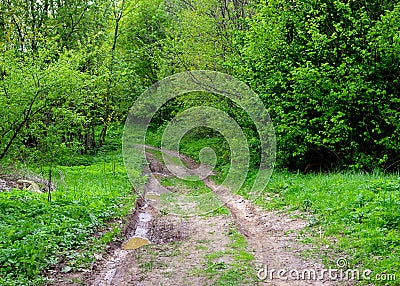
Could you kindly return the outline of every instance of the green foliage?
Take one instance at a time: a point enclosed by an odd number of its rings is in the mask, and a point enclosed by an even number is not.
[[[235,51],[233,47],[236,40],[234,35],[247,29],[244,19],[251,16],[254,12],[254,3],[257,1],[235,1],[233,2],[225,0],[203,0],[199,1],[171,1],[169,10],[174,16],[173,21],[167,30],[166,37],[163,47],[166,55],[162,58],[163,64],[160,70],[160,77],[164,77],[181,71],[201,69],[216,70],[224,71],[225,62]]]
[[[122,24],[123,33],[120,39],[120,47],[121,59],[123,59],[132,74],[138,77],[141,87],[147,87],[154,83],[158,80],[158,74],[162,61],[162,45],[166,35],[166,30],[171,21],[171,15],[168,13],[167,2],[159,0],[141,0],[139,1],[133,1],[127,9],[129,11],[126,17],[122,19],[121,26]]]
[[[275,125],[278,141],[278,155],[279,165],[293,169],[312,170],[330,170],[336,167],[347,167],[359,169],[388,168],[398,160],[398,125],[399,107],[398,96],[399,68],[398,25],[399,5],[392,1],[381,7],[375,1],[361,4],[350,1],[311,1],[295,2],[274,1],[261,5],[257,14],[249,20],[250,30],[246,33],[238,34],[239,42],[243,43],[236,54],[229,60],[229,65],[236,74],[251,85],[260,95],[268,108]]]
[[[128,110],[143,88],[172,73],[194,69],[207,69],[224,71],[238,76],[260,94],[274,121],[278,138],[278,165],[287,168],[304,170],[330,170],[340,167],[359,169],[383,168],[388,169],[397,168],[399,141],[399,83],[400,49],[398,36],[400,7],[395,1],[359,3],[352,1],[304,1],[300,3],[277,0],[268,2],[215,0],[211,1],[97,1],[77,0],[55,4],[19,0],[0,3],[0,48],[2,52],[0,71],[1,142],[0,157],[33,156],[52,150],[63,153],[80,151],[86,153],[104,144],[110,123],[123,121]],[[238,120],[251,144],[251,150],[257,150],[257,135],[252,124],[243,113],[229,102],[207,96],[201,99],[211,106],[220,108]],[[200,99],[192,93],[164,106],[154,124],[161,125],[179,111],[197,103]],[[101,132],[96,134],[97,126],[102,126]],[[46,154],[46,161],[53,156]]]
[[[94,1],[79,0],[56,4],[22,1],[7,2],[0,4],[0,17],[3,24],[4,32],[0,41],[1,56],[0,73],[0,137],[0,159],[8,158],[12,160],[53,160],[54,154],[86,153],[103,144],[110,124],[123,120],[135,97],[142,89],[138,78],[121,58],[120,52],[116,48],[118,33],[117,15],[125,15],[123,8],[116,4],[111,7],[107,1]],[[100,133],[95,130],[102,124],[102,129]]]
[[[75,69],[74,64],[68,64],[69,54],[62,58],[58,62],[50,64],[46,63],[48,54],[44,51],[38,54],[39,58],[34,59],[27,57],[15,60],[15,55],[11,52],[3,53],[1,57],[2,69],[5,74],[1,80],[0,101],[1,109],[0,113],[1,121],[0,130],[1,134],[0,155],[2,159],[6,155],[11,155],[15,158],[24,158],[30,154],[29,148],[36,147],[36,151],[47,152],[56,147],[61,152],[69,147],[73,150],[84,132],[84,127],[88,121],[87,117],[88,108],[86,99],[88,95],[87,92],[91,84],[89,78]],[[44,65],[48,65],[46,69],[43,69]]]
[[[0,193],[0,243],[1,247],[0,256],[0,285],[29,285],[36,284],[28,281],[39,281],[43,270],[56,266],[59,262],[64,261],[69,267],[76,268],[82,267],[86,263],[91,263],[94,259],[92,254],[87,250],[99,251],[98,247],[93,248],[93,245],[107,243],[120,233],[118,229],[114,229],[108,234],[98,237],[92,235],[101,228],[112,218],[118,218],[128,213],[135,198],[132,193],[130,183],[126,176],[125,170],[122,162],[119,157],[115,167],[112,161],[105,162],[104,160],[89,166],[57,167],[57,190],[52,193],[52,202],[47,202],[47,194],[37,194],[26,191],[16,190]]]
[[[82,237],[89,234],[111,217],[118,216],[116,187],[126,185],[104,176],[102,169],[111,167],[92,155],[97,152],[112,160],[119,146],[117,126],[123,120],[138,94],[159,79],[176,72],[195,69],[208,69],[224,71],[237,76],[259,94],[270,113],[275,125],[278,147],[278,166],[307,172],[343,168],[371,170],[377,168],[388,170],[398,169],[400,126],[399,86],[400,74],[400,5],[395,1],[372,1],[362,2],[342,0],[304,1],[232,1],[222,0],[176,1],[146,0],[130,1],[77,0],[60,2],[16,0],[0,2],[0,160],[9,163],[53,162],[74,167],[58,167],[73,180],[54,193],[52,203],[46,203],[44,197],[28,193],[13,192],[0,194],[2,217],[1,227],[2,265],[0,279],[5,283],[33,280],[41,270],[56,262],[56,250],[61,252],[81,246]],[[382,271],[389,266],[398,269],[398,259],[392,253],[398,252],[398,193],[396,180],[358,182],[366,178],[344,180],[340,175],[328,177],[326,185],[321,177],[303,177],[274,179],[271,191],[279,196],[271,202],[277,206],[288,204],[305,211],[312,211],[316,216],[312,223],[329,225],[332,234],[338,233],[336,226],[342,227],[344,237],[341,243],[345,247],[356,241],[355,259],[361,259],[364,252],[375,257],[366,261],[367,265],[377,264]],[[242,109],[231,102],[209,94],[194,93],[181,96],[162,107],[152,122],[148,139],[150,143],[159,145],[166,123],[181,111],[199,105],[218,107],[239,123],[248,141],[253,166],[257,165],[260,147],[254,125]],[[219,133],[205,128],[197,128],[183,137],[179,150],[196,158],[203,147],[210,146],[217,152],[217,167],[224,173],[229,167],[229,146]],[[235,280],[241,271],[225,272],[227,280]],[[210,271],[219,271],[226,266],[210,263]],[[346,213],[337,206],[337,197]]]
[[[32,55],[40,49],[52,47],[61,50],[64,48],[73,48],[93,37],[99,30],[104,28],[104,19],[108,17],[107,1],[74,0],[66,2],[61,1],[57,2],[46,1],[42,2],[34,2],[26,0],[15,0],[13,1],[3,1],[0,5],[0,19],[2,33],[0,35],[0,42],[9,50],[17,50],[23,53],[34,53]]]
[[[240,127],[246,138],[250,154],[250,163],[251,167],[258,166],[260,159],[260,143],[256,128],[248,114],[234,102],[227,98],[209,93],[201,92],[194,92],[178,96],[162,107],[154,116],[151,122],[146,139],[148,144],[159,147],[161,147],[161,141],[166,127],[171,120],[182,112],[191,108],[202,106],[207,107],[212,107],[222,111],[227,116],[233,119]],[[211,128],[200,126],[188,132],[183,136],[179,146],[179,151],[198,161],[200,151],[206,147],[210,147],[216,152],[217,158],[217,167],[220,168],[224,165],[228,164],[231,160],[230,147],[229,143],[220,132]],[[195,118],[190,115],[186,122],[202,122],[208,124],[204,119],[204,113],[198,112],[199,119]],[[209,119],[211,123],[219,123],[226,126],[225,118],[216,118],[214,117]],[[224,131],[234,138],[237,134],[230,134],[237,131],[225,129]],[[162,143],[168,144],[168,139]]]

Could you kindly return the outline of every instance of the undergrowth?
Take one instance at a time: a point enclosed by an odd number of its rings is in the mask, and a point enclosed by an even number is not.
[[[48,201],[48,193],[38,194],[23,190],[15,190],[0,192],[0,285],[41,285],[46,283],[47,269],[57,269],[61,262],[64,267],[62,271],[67,272],[86,267],[94,260],[94,253],[101,250],[104,245],[118,237],[121,232],[120,225],[109,225],[111,220],[121,218],[127,214],[135,200],[135,196],[132,192],[132,186],[127,177],[123,162],[119,151],[110,154],[109,150],[104,150],[102,154],[88,159],[84,156],[79,157],[76,161],[68,160],[68,166],[53,166],[53,177],[56,184],[56,190],[52,192],[52,199]],[[36,173],[41,170],[47,174],[47,167],[36,166]],[[105,228],[100,235],[94,235],[99,231]]]

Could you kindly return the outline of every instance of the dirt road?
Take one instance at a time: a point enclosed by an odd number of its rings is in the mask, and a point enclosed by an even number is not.
[[[62,276],[58,285],[91,285],[95,286],[116,285],[288,285],[351,285],[351,283],[335,281],[329,278],[321,261],[304,259],[301,254],[311,248],[299,242],[299,231],[307,227],[307,222],[290,216],[282,212],[263,210],[239,195],[231,194],[227,188],[219,188],[215,182],[207,177],[202,180],[204,187],[197,184],[198,191],[207,189],[225,206],[205,215],[196,215],[184,216],[171,213],[171,208],[165,208],[178,201],[164,199],[173,196],[181,198],[188,192],[185,185],[165,184],[166,180],[172,180],[172,172],[181,172],[178,177],[203,177],[201,172],[209,172],[206,167],[200,166],[189,158],[170,151],[161,151],[153,147],[148,147],[147,159],[153,176],[146,185],[144,195],[136,204],[135,212],[130,219],[131,223],[126,231],[126,239],[141,239],[139,242],[132,240],[133,244],[138,243],[143,246],[133,250],[127,250],[116,247],[97,261],[92,270],[74,280],[82,283],[71,282],[71,275]],[[191,213],[198,207],[194,202],[183,200],[180,204],[180,208]],[[166,154],[168,158],[164,164],[156,155],[162,153]],[[176,163],[178,158],[183,161],[188,170],[184,170]]]

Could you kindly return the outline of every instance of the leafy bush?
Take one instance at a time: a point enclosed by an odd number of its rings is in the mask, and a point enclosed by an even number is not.
[[[254,18],[249,20],[250,29],[246,32],[237,34],[238,42],[244,44],[238,47],[238,53],[232,56],[229,65],[233,71],[259,93],[268,108],[275,125],[279,153],[277,157],[281,166],[304,170],[330,170],[337,167],[342,167],[371,170],[375,168],[399,168],[395,163],[399,160],[399,119],[400,42],[398,37],[400,5],[393,1],[385,2],[385,6],[375,1],[362,3],[351,1],[313,1],[291,2],[277,0],[262,4]]]

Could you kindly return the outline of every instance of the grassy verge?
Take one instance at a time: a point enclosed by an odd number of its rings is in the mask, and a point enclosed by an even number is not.
[[[364,279],[363,283],[372,283],[376,285],[395,285],[394,277],[400,282],[400,179],[398,175],[341,173],[331,174],[310,174],[274,173],[263,195],[259,198],[257,203],[269,209],[285,209],[291,211],[298,210],[306,214],[305,218],[309,220],[309,227],[306,231],[304,242],[318,244],[325,249],[325,258],[326,266],[334,266],[337,259],[346,258],[348,268],[361,270],[369,269],[373,272],[367,277],[371,280]]]
[[[93,160],[86,166],[56,166],[52,172],[56,174],[57,190],[53,192],[51,202],[47,202],[47,194],[39,194],[18,190],[0,193],[0,285],[40,285],[45,283],[44,277],[47,269],[55,267],[58,263],[63,262],[65,272],[86,267],[94,260],[94,253],[102,249],[105,244],[119,236],[120,230],[118,225],[109,227],[100,235],[93,235],[104,227],[109,222],[114,219],[124,217],[132,207],[135,197],[132,193],[132,187],[127,177],[121,157],[111,156],[113,160],[104,156]]]

